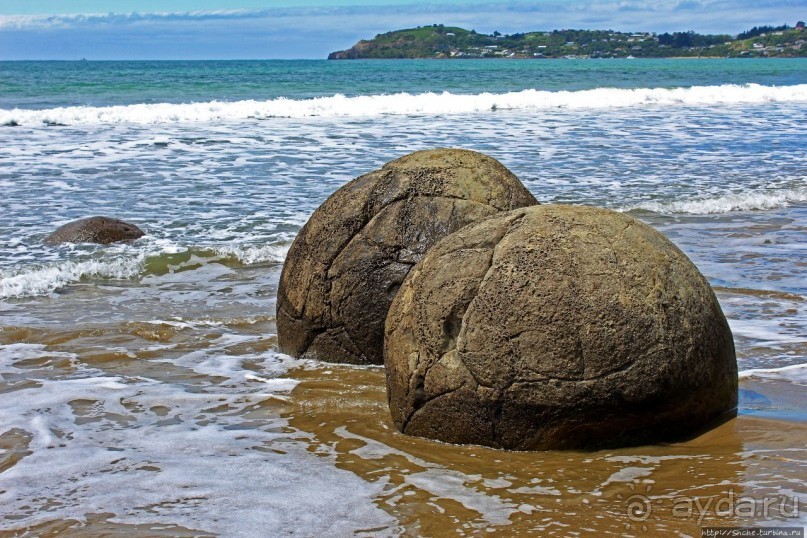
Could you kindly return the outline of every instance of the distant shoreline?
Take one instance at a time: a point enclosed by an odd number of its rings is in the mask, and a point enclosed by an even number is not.
[[[328,60],[359,59],[524,59],[697,58],[807,57],[807,33],[803,22],[799,21],[794,28],[786,25],[777,27],[767,26],[757,27],[734,36],[726,34],[704,35],[693,32],[656,33],[648,32],[627,33],[608,30],[564,30],[542,31],[505,35],[495,32],[489,35],[462,28],[437,25],[398,30],[376,35],[373,39],[359,41],[349,49],[333,52],[328,55]]]
[[[0,60],[0,64],[47,63],[56,64],[60,63],[65,64],[69,63],[82,64],[117,63],[190,63],[271,62],[326,62],[331,60],[324,58],[254,58],[252,59],[90,59],[86,60],[76,59],[28,59]],[[578,60],[727,60],[807,60],[807,57],[744,57],[690,56],[668,56],[670,57],[636,58],[575,58]],[[455,60],[487,60],[491,61],[512,60],[516,61],[553,60],[565,60],[566,58],[466,58],[459,59],[454,58],[359,58],[350,60],[367,61],[432,61]]]
[[[759,60],[782,60],[807,59],[799,57],[747,57],[691,56],[670,56],[668,57],[632,57],[595,58],[587,57],[572,58],[558,57],[534,58],[523,57],[511,58],[498,58],[494,57],[474,58],[434,58],[430,57],[418,58],[362,58],[340,59],[321,59],[318,61],[341,61],[346,60],[357,61],[456,61],[460,62],[465,61],[532,61],[536,62],[545,61],[578,60],[609,60],[638,60],[642,61],[651,60]],[[303,61],[301,60],[277,60],[280,61]],[[275,61],[268,58],[268,60],[254,60],[257,61]]]

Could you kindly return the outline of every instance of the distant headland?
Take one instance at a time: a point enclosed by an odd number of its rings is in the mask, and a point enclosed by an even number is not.
[[[361,40],[349,49],[331,53],[327,59],[422,59],[429,58],[452,59],[495,58],[656,58],[683,57],[807,57],[807,33],[804,22],[800,21],[794,26],[759,26],[735,36],[726,34],[706,35],[693,32],[656,33],[644,32],[631,33],[606,30],[565,30],[541,31],[504,35],[497,32],[488,35],[457,27],[448,27],[440,24],[393,31],[378,35],[370,40]]]

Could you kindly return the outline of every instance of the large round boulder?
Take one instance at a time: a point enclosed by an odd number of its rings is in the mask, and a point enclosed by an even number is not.
[[[731,415],[737,404],[737,369],[732,334],[710,286],[690,260],[658,231],[628,216],[608,210],[587,207],[543,205],[500,214],[457,231],[434,246],[408,275],[390,309],[386,324],[385,357],[389,404],[395,425],[403,433],[455,443],[470,443],[510,449],[579,449],[670,441],[691,436],[713,421]]]
[[[536,204],[536,200],[514,175],[493,158],[468,150],[439,149],[411,153],[348,183],[331,195],[314,213],[295,239],[286,258],[278,289],[277,318],[279,348],[290,355],[326,361],[359,364],[382,364],[384,324],[389,306],[405,276],[435,242],[465,225],[499,212]]]
[[[118,219],[101,216],[95,216],[70,222],[60,227],[46,238],[45,243],[53,245],[64,243],[88,243],[107,244],[115,242],[134,240],[143,236],[144,232],[137,226]]]

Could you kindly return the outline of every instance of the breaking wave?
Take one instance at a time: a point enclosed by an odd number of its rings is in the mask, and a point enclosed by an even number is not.
[[[133,258],[128,258],[109,260],[65,261],[23,271],[16,274],[6,275],[0,272],[0,298],[8,298],[46,295],[69,284],[77,283],[86,278],[128,279],[137,276],[141,271],[145,257],[141,255]]]
[[[807,84],[777,87],[754,84],[740,85],[700,86],[685,88],[644,88],[630,89],[602,88],[574,91],[555,91],[527,90],[506,93],[454,94],[446,92],[413,94],[405,93],[348,97],[343,95],[305,99],[276,98],[271,100],[215,101],[200,103],[175,104],[165,103],[99,107],[77,106],[39,110],[19,109],[0,109],[0,126],[21,126],[107,124],[127,123],[150,124],[279,118],[398,115],[424,114],[428,115],[556,108],[584,109],[628,107],[650,105],[708,105],[800,101],[807,101]]]
[[[752,378],[775,379],[780,379],[804,383],[807,383],[807,364],[797,364],[778,368],[754,369],[740,371],[738,377],[741,379]]]
[[[210,263],[217,263],[233,267],[261,264],[276,264],[283,263],[289,245],[241,246],[237,245],[205,248],[195,247],[184,250],[153,253],[140,252],[134,255],[103,259],[57,261],[44,265],[19,269],[11,271],[0,271],[0,299],[28,297],[48,295],[64,287],[87,280],[98,279],[131,279],[148,275],[160,275],[196,269]]]
[[[791,204],[807,202],[807,187],[800,188],[760,191],[751,191],[743,193],[734,193],[711,197],[705,197],[665,202],[648,201],[621,208],[622,211],[643,210],[666,214],[714,214],[738,211],[769,210],[787,206]]]

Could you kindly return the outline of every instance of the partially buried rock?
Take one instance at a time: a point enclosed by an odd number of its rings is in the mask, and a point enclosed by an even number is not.
[[[64,225],[59,228],[45,239],[45,243],[53,245],[64,243],[90,243],[107,244],[115,242],[134,240],[141,237],[145,234],[139,227],[121,220],[102,216],[97,216],[77,220]]]
[[[584,207],[544,205],[505,213],[465,227],[434,246],[409,274],[390,309],[386,325],[385,358],[389,403],[395,425],[404,433],[455,443],[470,443],[510,449],[577,449],[649,443],[687,438],[720,417],[730,416],[737,404],[737,370],[732,334],[710,286],[689,259],[660,233],[633,218],[608,210]]]
[[[452,149],[439,149],[411,153],[350,182],[331,195],[314,213],[299,233],[289,251],[279,283],[277,313],[279,349],[290,355],[327,361],[360,364],[382,364],[384,323],[389,306],[401,283],[411,268],[435,242],[467,224],[503,211],[536,204],[536,200],[514,175],[496,160],[476,152]]]

